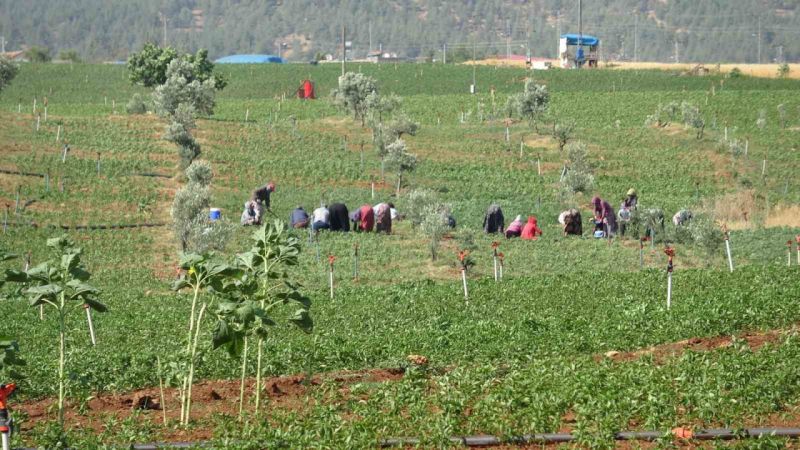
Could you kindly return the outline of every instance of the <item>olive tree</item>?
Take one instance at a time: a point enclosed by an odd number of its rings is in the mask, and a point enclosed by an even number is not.
[[[202,82],[212,80],[216,89],[221,90],[227,85],[227,81],[219,74],[213,74],[214,64],[208,60],[208,51],[202,48],[194,55],[187,55],[179,56],[178,52],[171,47],[162,48],[152,43],[147,43],[140,52],[132,54],[127,61],[127,68],[129,72],[129,77],[132,83],[150,87],[164,84],[168,78],[168,67],[175,59],[180,59],[186,62],[190,68],[187,80],[190,82],[196,80]]]
[[[210,165],[204,161],[194,161],[186,170],[187,184],[176,191],[171,210],[175,235],[180,244],[183,252],[204,253],[211,250],[220,250],[224,248],[232,231],[232,226],[229,221],[223,219],[212,221],[206,215],[211,202],[210,185],[213,178]]]
[[[183,59],[176,59],[169,63],[166,74],[167,78],[164,83],[158,86],[153,93],[153,105],[156,113],[167,118],[173,117],[181,104],[191,105],[195,113],[203,115],[212,115],[215,104],[215,82],[210,79],[203,81],[193,79],[192,72],[193,68],[190,63]]]
[[[365,123],[366,117],[370,103],[374,104],[374,98],[368,103],[368,97],[377,91],[376,83],[374,79],[360,73],[348,72],[339,77],[337,88],[333,89],[332,94],[333,101],[336,106],[352,111],[355,120],[360,120],[362,127]]]
[[[527,120],[531,128],[536,129],[536,120],[549,109],[550,96],[546,86],[536,84],[532,79],[526,80],[523,92],[512,95],[508,98],[506,105],[506,111],[510,116],[517,115],[521,118]]]
[[[446,204],[436,203],[425,206],[422,212],[422,220],[419,229],[425,236],[429,238],[429,246],[431,253],[432,262],[436,260],[437,256],[438,245],[449,228],[450,206]]]
[[[404,172],[409,172],[415,170],[417,163],[417,159],[416,155],[409,153],[405,143],[402,139],[397,139],[386,147],[387,152],[386,157],[386,165],[391,169],[396,170],[397,174],[397,195],[399,198],[402,182],[402,177]]]

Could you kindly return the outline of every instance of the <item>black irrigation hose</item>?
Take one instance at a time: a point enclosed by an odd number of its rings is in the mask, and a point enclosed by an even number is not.
[[[82,230],[86,231],[107,230],[141,228],[147,228],[162,227],[168,225],[165,223],[143,223],[141,224],[112,224],[90,225],[62,225],[52,224],[41,226],[41,228],[48,228],[67,230]],[[8,226],[22,227],[26,226],[34,228],[40,228],[39,224],[33,223],[8,222]]]
[[[526,435],[504,439],[494,436],[475,436],[449,437],[450,442],[467,446],[486,446],[510,444],[547,444],[571,442],[577,440],[577,436],[571,433],[554,433],[550,434],[540,434]],[[800,437],[800,428],[766,427],[767,428],[733,429],[715,429],[701,430],[692,434],[690,439],[697,440],[728,440],[749,438],[776,437],[796,438]],[[615,433],[615,440],[636,440],[653,441],[669,435],[671,432],[645,431],[633,431]],[[424,442],[417,438],[393,438],[381,441],[380,446],[384,448],[400,446],[416,446]]]
[[[0,173],[14,175],[37,177],[44,178],[46,174],[29,172],[16,171],[4,169],[0,169]]]
[[[452,437],[448,439],[451,443],[471,447],[492,446],[514,444],[518,445],[533,444],[554,444],[571,442],[577,440],[577,436],[571,433],[547,433],[513,437],[505,439],[490,435],[482,436],[472,436]],[[776,427],[764,427],[745,429],[711,429],[696,431],[688,440],[727,440],[751,438],[773,437],[796,438],[800,437],[800,428]],[[136,444],[117,448],[137,450],[155,450],[171,448],[184,448],[213,447],[213,443],[209,441],[190,442],[156,443]],[[634,440],[653,441],[670,435],[671,431],[662,432],[654,431],[632,431],[615,433],[615,440]],[[392,438],[381,441],[379,445],[383,448],[402,446],[415,446],[425,443],[417,438]],[[33,448],[16,448],[12,450],[37,450]]]
[[[25,176],[45,178],[46,174],[40,173],[18,171],[5,169],[0,169],[0,173],[5,174]],[[132,173],[127,176],[140,176],[145,177],[166,178],[168,179],[173,177],[170,175],[155,173]]]

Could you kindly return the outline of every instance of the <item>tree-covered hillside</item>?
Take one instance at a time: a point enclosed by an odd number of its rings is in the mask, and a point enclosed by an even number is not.
[[[318,53],[340,54],[341,25],[346,26],[354,58],[364,57],[370,48],[393,52],[401,56],[441,58],[443,45],[447,44],[449,61],[470,57],[475,46],[478,55],[525,54],[529,46],[534,56],[555,57],[557,32],[578,32],[578,0],[336,0],[83,0],[0,0],[0,36],[5,37],[7,51],[35,45],[49,48],[54,56],[62,50],[75,50],[86,60],[122,60],[149,40],[162,43],[165,18],[167,43],[187,51],[208,47],[212,58],[234,53],[280,53],[292,60],[308,60]],[[583,32],[599,35],[603,41],[603,59],[673,61],[676,55],[680,61],[727,62],[757,62],[760,48],[761,62],[800,59],[800,21],[796,0],[583,0]]]

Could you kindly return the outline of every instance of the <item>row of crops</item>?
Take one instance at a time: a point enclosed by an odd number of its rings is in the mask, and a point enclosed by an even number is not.
[[[508,95],[521,90],[526,71],[477,67],[478,95],[467,95],[473,68],[437,65],[353,65],[349,67],[377,78],[381,90],[404,96],[403,110],[422,126],[406,143],[421,160],[406,189],[429,188],[451,205],[460,227],[443,242],[439,260],[431,263],[427,243],[408,223],[398,223],[392,236],[323,233],[316,241],[300,235],[304,247],[294,275],[313,300],[314,334],[305,335],[280,327],[266,346],[264,376],[407,367],[400,382],[355,384],[345,393],[327,382],[310,390],[308,406],[301,411],[268,408],[245,428],[220,418],[214,436],[244,442],[241,447],[368,447],[389,436],[421,436],[427,446],[443,446],[448,435],[489,433],[504,436],[571,429],[587,446],[610,446],[613,432],[625,429],[666,429],[679,425],[702,427],[778,423],[797,403],[797,343],[792,331],[780,332],[773,342],[754,351],[735,339],[731,347],[661,361],[649,357],[621,363],[601,356],[701,336],[709,337],[792,327],[798,320],[797,267],[787,267],[786,241],[798,234],[797,228],[761,226],[776,206],[800,202],[796,149],[800,114],[797,81],[684,77],[666,72],[600,71],[553,71],[533,74],[552,92],[552,106],[538,133],[517,122],[506,131],[502,109]],[[43,176],[0,175],[0,199],[11,213],[1,246],[41,263],[46,257],[45,241],[55,230],[30,226],[166,222],[175,181],[142,174],[173,175],[176,151],[160,139],[164,125],[154,115],[125,115],[124,105],[131,94],[145,92],[129,84],[123,66],[28,65],[0,98],[0,167]],[[352,208],[393,198],[394,173],[382,175],[368,132],[337,111],[324,97],[336,83],[338,65],[219,67],[229,79],[213,117],[201,120],[196,135],[215,172],[213,202],[234,222],[249,191],[269,180],[277,182],[272,209],[284,219],[295,206],[340,201]],[[97,394],[159,385],[157,365],[178,362],[191,299],[169,290],[178,256],[169,227],[130,231],[68,232],[84,250],[83,258],[110,311],[96,318],[97,348],[89,346],[85,322],[79,314],[69,318],[70,396],[78,406]],[[669,212],[711,204],[721,196],[752,192],[754,226],[731,232],[736,272],[729,274],[722,251],[711,254],[690,245],[678,245],[672,309],[666,310],[665,259],[660,245],[645,244],[641,261],[638,240],[603,241],[562,237],[555,217],[568,205],[557,190],[565,157],[547,135],[553,122],[575,120],[575,139],[587,143],[597,182],[596,193],[616,204],[628,188],[637,187],[643,207],[659,207]],[[55,395],[57,319],[16,299],[0,302],[4,323],[1,333],[17,336],[28,364],[21,369],[19,402]],[[506,276],[500,284],[492,280],[491,243],[499,238],[478,233],[487,205],[499,201],[509,219],[518,214],[538,216],[545,233],[538,241],[501,240]],[[707,135],[699,141],[679,126],[664,129],[644,128],[644,119],[662,103],[686,100],[698,105],[707,122]],[[158,430],[148,421],[131,420],[100,434],[75,430],[73,442],[89,448],[100,443],[149,440]],[[230,379],[239,376],[240,363],[204,341],[196,379]],[[470,301],[464,304],[456,253],[467,248],[476,264],[469,272]],[[314,79],[322,99],[310,102],[290,98],[303,78]],[[729,155],[719,142],[723,135],[748,141],[749,155]],[[228,247],[230,254],[245,249],[250,230],[237,229]],[[328,254],[336,257],[334,300],[328,299]],[[408,367],[408,354],[426,355],[429,367]],[[31,114],[34,97],[40,107],[47,96],[48,119]],[[26,443],[44,442],[42,427],[24,434]],[[359,278],[354,281],[355,245],[359,252]],[[571,200],[585,210],[591,195]],[[408,206],[402,196],[394,200],[401,212]],[[2,268],[21,268],[19,259]],[[764,109],[765,126],[755,124]]]

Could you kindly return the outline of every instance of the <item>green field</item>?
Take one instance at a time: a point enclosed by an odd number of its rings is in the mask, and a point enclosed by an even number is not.
[[[402,109],[421,126],[418,135],[403,138],[420,163],[395,199],[395,174],[382,176],[369,131],[330,103],[328,93],[335,87],[340,67],[323,64],[216,68],[230,79],[212,117],[200,119],[195,133],[214,171],[213,204],[235,222],[251,189],[272,179],[277,185],[272,208],[284,220],[298,203],[310,210],[321,201],[359,205],[393,200],[402,213],[410,189],[429,188],[451,205],[459,227],[441,243],[438,261],[431,262],[426,239],[402,221],[392,235],[322,233],[316,246],[302,234],[300,264],[292,271],[313,301],[314,333],[307,335],[281,325],[267,343],[264,376],[346,373],[367,369],[407,369],[398,381],[356,383],[343,390],[333,381],[307,387],[302,408],[286,407],[275,395],[243,424],[226,415],[200,417],[188,432],[162,424],[160,411],[142,411],[131,419],[106,417],[106,427],[70,426],[70,443],[76,448],[165,440],[213,439],[220,448],[359,448],[376,446],[381,439],[400,436],[420,437],[425,447],[448,446],[448,436],[486,434],[506,437],[563,430],[575,432],[582,447],[613,447],[615,431],[793,424],[800,404],[800,345],[793,327],[800,321],[800,290],[795,262],[786,268],[786,241],[800,233],[800,81],[686,76],[660,71],[550,71],[531,74],[551,91],[551,107],[535,133],[523,122],[512,124],[508,143],[502,110],[508,95],[522,90],[528,71],[480,66],[476,73],[478,94],[469,95],[472,67],[420,64],[348,66],[376,78],[380,92],[403,96]],[[62,232],[46,226],[165,223],[178,181],[176,149],[161,138],[165,123],[155,115],[126,115],[125,102],[144,88],[130,86],[123,65],[26,65],[0,97],[0,169],[49,174],[49,190],[44,178],[0,173],[0,205],[8,209],[10,225],[2,236],[0,247],[40,262],[47,258],[46,239]],[[156,358],[169,363],[183,350],[191,296],[170,291],[180,248],[169,227],[67,232],[84,251],[84,259],[110,312],[95,316],[98,345],[91,348],[82,314],[69,318],[69,398],[75,417],[87,414],[81,407],[92,397],[159,385]],[[645,244],[642,268],[638,239],[562,238],[556,216],[566,207],[579,206],[587,219],[591,195],[559,196],[559,175],[566,158],[549,135],[552,123],[569,119],[577,124],[574,140],[586,143],[596,179],[595,192],[616,206],[630,187],[638,189],[641,207],[661,207],[669,218],[681,207],[703,212],[729,226],[736,272],[729,273],[723,248],[713,254],[682,239],[671,223],[655,245]],[[56,396],[57,322],[53,313],[41,320],[28,302],[10,295],[0,301],[0,335],[14,336],[27,363],[14,378],[21,387],[11,407]],[[536,214],[545,234],[536,242],[500,239],[507,275],[499,285],[493,281],[491,243],[499,238],[480,233],[484,210],[494,201],[501,204],[507,218]],[[608,358],[606,352],[629,352],[691,339],[746,334],[771,336],[765,344],[751,348],[745,338],[733,338],[731,345],[685,351],[668,357]],[[688,101],[698,106],[707,124],[703,139],[675,124],[665,128],[644,127],[645,120],[661,103]],[[195,377],[201,380],[237,380],[241,362],[211,348],[210,319]],[[45,445],[54,413],[33,420],[24,406],[14,411],[23,431],[14,436],[16,444]],[[673,306],[667,311],[664,237],[676,247]],[[463,297],[456,253],[468,246],[476,264],[469,274],[470,302]],[[250,229],[239,228],[220,259],[248,250]],[[320,99],[306,102],[291,98],[301,79],[314,79]],[[734,157],[720,143],[725,136],[748,141],[748,154]],[[328,299],[327,254],[337,256],[335,300]],[[39,113],[46,96],[49,116],[37,126],[32,110],[35,97]],[[72,148],[64,164],[56,137],[59,129]],[[431,364],[423,369],[408,363],[409,354],[426,355]],[[360,250],[360,278],[353,281],[353,245]],[[3,268],[21,268],[19,259],[0,263]],[[778,440],[763,440],[764,449],[785,444]],[[17,191],[23,204],[35,200],[15,213]],[[756,125],[760,109],[766,112],[766,124]]]

